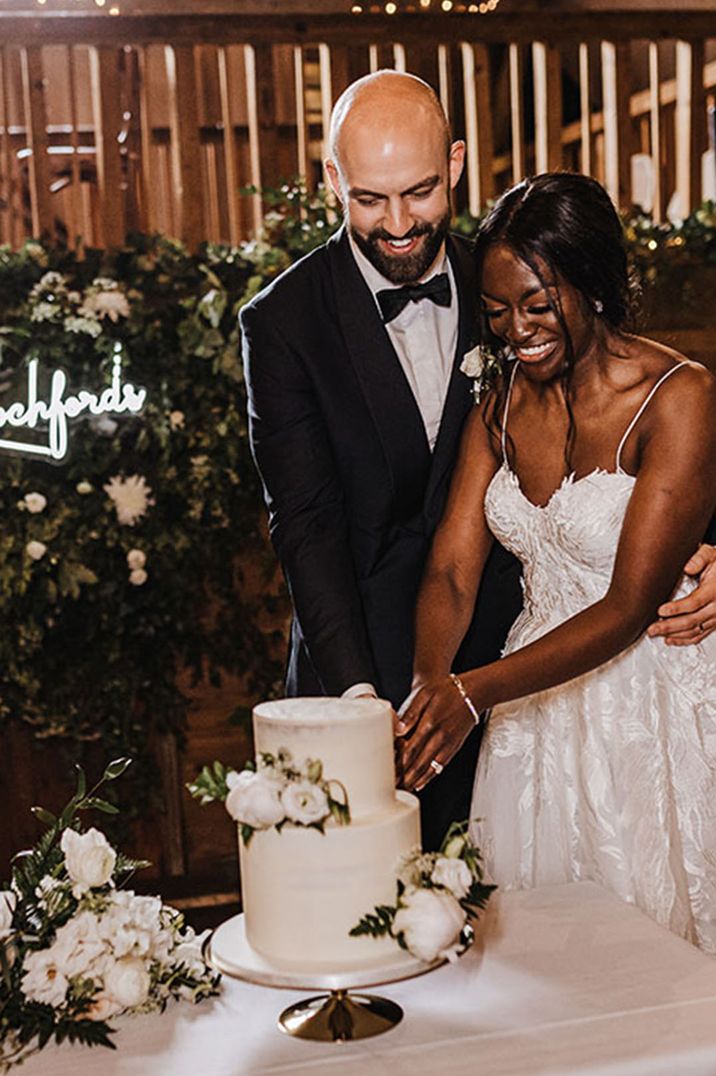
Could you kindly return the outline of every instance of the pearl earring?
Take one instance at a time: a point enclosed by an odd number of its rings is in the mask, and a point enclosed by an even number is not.
[[[602,314],[604,307],[602,300],[596,300],[594,304],[594,309],[597,314]]]

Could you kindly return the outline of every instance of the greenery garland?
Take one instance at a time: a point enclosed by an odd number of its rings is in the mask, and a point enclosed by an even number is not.
[[[263,536],[263,507],[248,444],[237,318],[238,310],[269,280],[330,235],[341,223],[321,190],[312,195],[295,182],[263,195],[268,207],[262,239],[235,247],[208,245],[190,256],[177,241],[140,235],[115,251],[87,251],[81,260],[66,250],[28,241],[19,252],[0,247],[0,400],[6,402],[9,383],[26,381],[28,362],[37,357],[42,369],[63,367],[72,388],[108,386],[117,345],[121,350],[124,379],[148,390],[143,413],[114,420],[104,416],[74,423],[68,460],[59,468],[29,458],[2,457],[4,479],[0,493],[0,724],[19,719],[30,724],[38,737],[62,737],[78,758],[83,740],[99,741],[103,755],[128,754],[138,760],[136,771],[144,784],[152,737],[159,730],[182,736],[189,703],[177,684],[182,667],[216,680],[222,668],[249,674],[248,691],[265,698],[280,687],[273,632],[261,628],[281,600],[265,585],[247,589],[240,564],[248,564],[268,584],[275,564]],[[657,225],[641,216],[625,220],[626,240],[642,283],[648,324],[660,314],[668,327],[704,323],[705,293],[716,271],[716,207],[709,202],[680,224]],[[456,224],[463,234],[472,234],[479,222],[465,215]]]

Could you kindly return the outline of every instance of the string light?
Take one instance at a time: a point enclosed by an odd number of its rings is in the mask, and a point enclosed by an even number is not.
[[[421,12],[426,13],[436,9],[445,14],[453,14],[458,16],[477,15],[484,15],[496,10],[501,0],[480,0],[480,2],[455,2],[455,0],[436,0],[434,9],[432,0],[418,0],[418,7],[414,0],[387,0],[382,8],[376,4],[367,5],[357,2],[352,2],[350,10],[353,15],[360,15],[367,11],[371,14],[378,14],[382,13],[392,16],[398,14],[418,16]]]
[[[120,15],[120,6],[116,3],[107,10],[110,15]],[[106,4],[107,0],[94,0],[94,5],[99,8],[104,8]],[[36,0],[37,5],[43,7],[47,4],[47,0]],[[360,10],[356,11],[359,5],[355,5],[352,10],[359,14]],[[78,0],[79,4],[82,0]]]

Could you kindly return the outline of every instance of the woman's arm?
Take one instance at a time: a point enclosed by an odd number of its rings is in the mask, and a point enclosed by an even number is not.
[[[611,583],[605,597],[530,645],[497,662],[461,675],[461,680],[478,710],[552,687],[600,666],[635,641],[653,619],[658,605],[669,595],[705,529],[716,502],[716,381],[705,369],[695,366],[680,372],[656,395],[639,428],[640,467],[620,537]],[[444,765],[461,745],[473,722],[453,683],[444,678],[432,680],[415,698],[401,724],[407,737],[403,755],[406,787],[422,787],[433,774],[429,762],[436,759]]]

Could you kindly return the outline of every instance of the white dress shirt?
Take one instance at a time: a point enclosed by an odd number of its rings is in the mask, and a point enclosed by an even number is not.
[[[451,299],[449,307],[441,307],[428,298],[416,302],[410,301],[399,315],[385,326],[420,412],[431,451],[435,446],[452,370],[457,343],[459,319],[457,290],[453,272],[447,255],[443,254],[431,271],[415,283],[423,283],[442,272],[446,272],[450,281]],[[401,287],[384,278],[349,236],[351,249],[363,277],[375,298],[380,290]],[[376,696],[374,685],[359,683],[351,686],[343,693],[343,697]]]
[[[450,307],[441,307],[428,298],[415,302],[409,301],[401,313],[385,326],[419,409],[431,451],[435,446],[453,365],[458,336],[458,296],[453,272],[448,257],[444,254],[428,274],[414,283],[424,283],[439,273],[447,272],[451,288]],[[378,291],[401,287],[387,280],[371,263],[350,238],[351,249],[362,275],[375,298]]]

